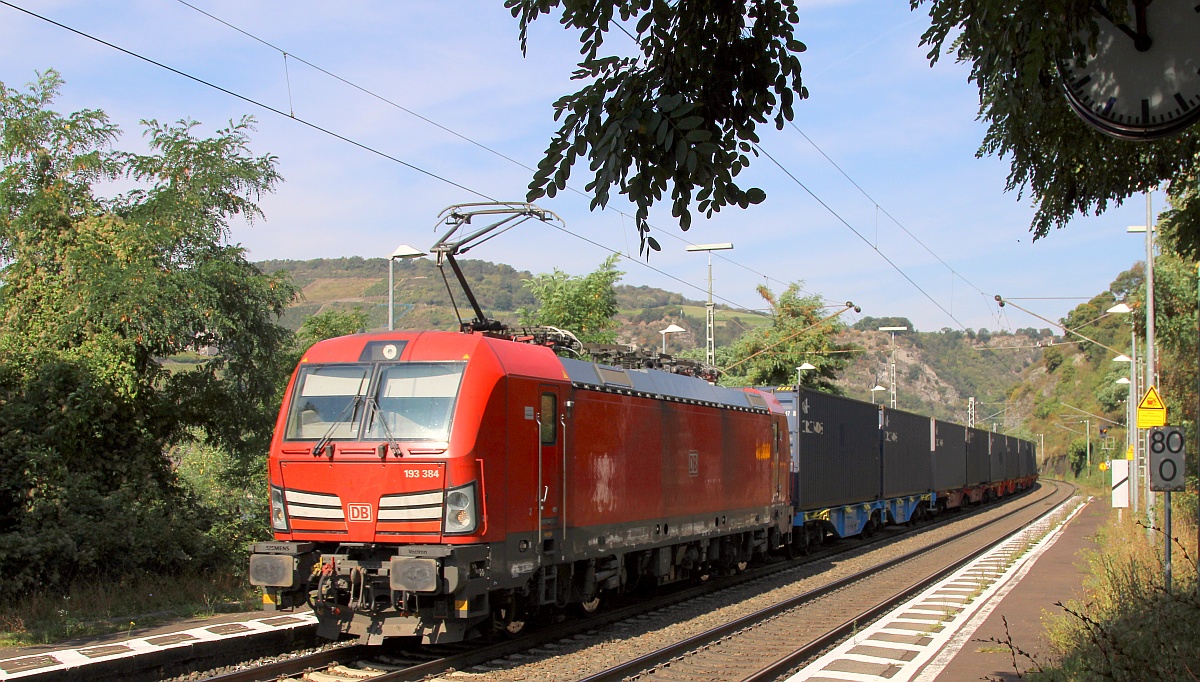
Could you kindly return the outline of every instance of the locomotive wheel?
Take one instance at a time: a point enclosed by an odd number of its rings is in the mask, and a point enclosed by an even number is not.
[[[511,606],[507,606],[493,610],[493,631],[503,635],[512,636],[519,634],[525,628],[526,622],[517,618],[515,611]]]
[[[601,597],[597,594],[589,600],[572,604],[570,609],[577,614],[584,617],[588,617],[593,615],[600,610],[602,603]]]

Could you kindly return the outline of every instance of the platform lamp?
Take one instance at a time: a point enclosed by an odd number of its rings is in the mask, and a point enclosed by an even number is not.
[[[870,389],[871,395],[871,402],[874,406],[875,402],[875,396],[876,392],[883,391],[887,391],[888,389],[880,385],[876,384],[873,388]]]
[[[799,391],[799,388],[802,383],[802,374],[804,371],[817,370],[816,366],[808,362],[805,362],[796,368],[797,370],[797,391]]]
[[[408,259],[421,257],[428,254],[406,244],[402,244],[396,248],[389,258],[388,283],[388,331],[394,330],[394,264],[397,259]]]
[[[1137,456],[1138,444],[1138,431],[1136,423],[1138,392],[1136,381],[1137,365],[1136,360],[1124,354],[1112,358],[1112,362],[1129,363],[1130,367],[1129,377],[1122,377],[1115,382],[1130,386],[1126,402],[1126,443],[1127,449],[1132,448],[1135,454],[1133,463],[1130,467],[1130,501],[1133,513],[1138,512],[1138,495],[1140,491],[1139,484],[1142,477]]]
[[[667,328],[659,332],[662,336],[662,353],[666,355],[666,340],[667,334],[688,331],[676,324],[670,324]]]
[[[733,243],[714,243],[708,244],[689,245],[685,249],[690,252],[698,252],[702,251],[708,253],[708,299],[706,309],[707,314],[706,363],[711,366],[715,364],[715,347],[714,334],[715,312],[713,297],[712,274],[712,257],[711,252],[715,250],[728,250],[733,248]]]
[[[1152,504],[1152,496],[1148,489],[1149,469],[1144,473],[1140,470],[1138,454],[1139,446],[1139,434],[1136,424],[1136,405],[1141,392],[1137,379],[1137,355],[1136,334],[1131,330],[1131,357],[1121,354],[1114,358],[1112,362],[1124,362],[1130,364],[1129,393],[1127,400],[1126,432],[1127,446],[1133,446],[1134,460],[1130,468],[1131,510],[1135,515],[1138,511],[1138,494],[1141,490],[1142,478],[1147,481],[1143,504],[1148,511]],[[1117,314],[1128,314],[1134,312],[1126,303],[1119,303],[1106,310],[1106,313]]]

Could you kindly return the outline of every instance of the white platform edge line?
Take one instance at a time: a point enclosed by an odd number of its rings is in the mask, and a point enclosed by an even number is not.
[[[1067,516],[1050,535],[1043,539],[1031,554],[1029,561],[1024,562],[1014,574],[1012,580],[1006,581],[1001,590],[997,590],[947,642],[943,646],[924,666],[915,677],[908,678],[913,682],[932,682],[958,653],[1001,602],[1005,596],[1015,588],[1023,577],[1031,571],[1037,559],[1054,545],[1061,536],[1068,523],[1076,517],[1094,498],[1089,496]]]
[[[5,659],[6,662],[42,656],[51,656],[60,661],[60,665],[48,666],[15,673],[10,673],[0,670],[0,680],[13,680],[27,678],[48,673],[85,668],[89,665],[141,655],[153,651],[159,651],[185,647],[204,642],[235,639],[271,631],[281,631],[316,624],[316,616],[312,613],[284,614],[237,622],[249,629],[223,635],[209,632],[207,628],[236,624],[226,623],[205,625],[190,629],[141,637],[128,640],[93,644],[72,649],[57,650]],[[129,647],[130,651],[92,659],[79,652],[83,650],[116,645]],[[195,639],[164,645],[153,645],[147,640],[181,634],[191,635]],[[301,622],[272,626],[261,621],[283,616],[299,618]]]
[[[1006,585],[1014,585],[1013,577],[1024,576],[1039,556],[1055,542],[1066,524],[1078,514],[1092,498],[1082,499],[1078,496],[1073,496],[1048,513],[1052,514],[1075,502],[1076,507],[1033,547],[1008,568],[1007,572],[998,576],[976,599],[966,604],[945,604],[963,609],[951,618],[939,624],[943,626],[939,632],[921,633],[905,630],[890,633],[931,637],[932,641],[920,649],[925,653],[904,664],[905,670],[889,679],[895,682],[912,679],[913,674],[922,670],[934,655],[941,652],[954,635],[965,629],[967,625],[955,625],[964,621],[969,625],[980,608],[1000,602],[994,595]],[[818,666],[824,666],[838,658],[850,647],[862,644],[873,634],[887,631],[894,618],[885,616],[872,625],[844,641],[842,645],[822,656],[789,678],[786,682],[798,682],[816,674],[825,675]],[[893,613],[899,612],[921,603],[937,602],[930,596],[946,583],[961,580],[964,574],[977,569],[977,564],[972,562],[895,609]],[[992,552],[1002,552],[1007,547],[1024,541],[1023,537],[1035,531],[1041,532],[1050,526],[1049,521],[1039,521],[1001,543]],[[978,559],[988,560],[991,553]],[[1005,594],[1013,588],[1009,587]]]

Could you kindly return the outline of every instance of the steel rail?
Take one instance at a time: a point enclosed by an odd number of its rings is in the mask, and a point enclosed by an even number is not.
[[[873,567],[778,603],[663,648],[581,679],[577,682],[611,682],[624,679],[658,667],[681,656],[810,601],[814,600],[865,579],[876,573],[920,557],[950,543],[958,541],[1008,519],[1012,514],[1006,514],[927,546],[883,562]],[[781,671],[791,668],[799,652],[809,652],[823,647],[851,632],[859,622],[873,618],[983,553],[1006,540],[1005,536],[937,574],[903,590],[898,595],[858,615],[822,636],[815,642],[786,656],[748,677],[744,681],[763,682],[777,678]]]
[[[649,606],[644,601],[611,609],[579,621],[538,626],[511,640],[474,646],[471,651],[442,656],[437,654],[431,659],[403,669],[372,678],[372,682],[391,682],[415,680],[518,653],[572,635],[632,618],[650,609],[686,602],[692,599],[785,570],[790,567],[853,550],[881,544],[911,533],[914,529],[906,529],[898,533],[884,532],[871,541],[861,541],[840,550],[816,552],[811,556],[767,567],[688,588],[654,599]],[[209,682],[263,682],[330,666],[334,663],[370,658],[373,653],[383,653],[402,658],[412,654],[387,651],[355,644],[350,646],[322,651],[242,670],[231,671],[203,679]],[[928,551],[956,538],[985,528],[1001,519],[996,519],[976,528],[935,543]],[[833,586],[821,590],[832,592]]]

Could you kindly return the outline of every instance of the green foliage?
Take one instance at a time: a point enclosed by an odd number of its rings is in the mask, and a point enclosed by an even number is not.
[[[505,0],[505,5],[520,22],[520,40],[524,51],[529,23],[561,6],[561,24],[580,31],[583,59],[571,78],[589,82],[582,89],[555,102],[555,119],[561,122],[530,184],[529,201],[564,190],[576,159],[585,155],[595,176],[585,188],[594,194],[592,208],[605,206],[614,185],[634,203],[642,250],[660,248],[649,233],[648,210],[671,187],[672,213],[685,231],[690,225],[693,199],[697,210],[709,216],[726,206],[744,207],[761,202],[766,194],[758,188],[743,190],[734,180],[757,153],[757,125],[771,118],[778,129],[793,117],[793,102],[809,95],[801,83],[799,53],[807,49],[793,34],[799,19],[794,0],[700,0],[684,4],[650,0],[569,2],[558,0]],[[633,26],[641,56],[626,58],[600,55],[604,39],[617,21]]]
[[[1060,367],[1064,359],[1062,350],[1057,347],[1051,346],[1044,349],[1042,358],[1045,366],[1048,372],[1053,372]]]
[[[883,317],[879,318],[868,316],[864,316],[852,326],[853,329],[861,331],[873,331],[877,330],[881,327],[907,327],[908,330],[915,331],[915,327],[909,319],[905,317]]]
[[[1086,552],[1087,567],[1082,596],[1062,604],[1063,613],[1047,621],[1047,633],[1056,653],[1027,675],[1030,679],[1044,681],[1075,680],[1109,680],[1128,682],[1147,680],[1193,680],[1197,662],[1200,658],[1200,601],[1196,593],[1195,526],[1176,525],[1175,538],[1156,537],[1157,545],[1147,542],[1143,526],[1114,521],[1099,531],[1095,550]],[[1164,588],[1161,542],[1175,542],[1172,591]],[[1173,505],[1180,513],[1195,507],[1194,497],[1189,505]]]
[[[304,321],[296,335],[297,347],[302,350],[306,349],[319,341],[360,332],[366,328],[368,316],[360,307],[356,307],[351,311],[329,310],[309,317]]]
[[[552,326],[572,331],[582,342],[608,344],[615,342],[617,324],[614,318],[618,311],[614,285],[624,273],[615,268],[620,256],[611,255],[594,272],[582,277],[571,276],[556,269],[551,273],[538,275],[523,282],[540,304],[536,310],[523,309],[519,312],[522,324],[540,326]]]
[[[159,414],[145,412],[143,404],[102,379],[83,362],[49,359],[26,371],[0,364],[0,563],[5,575],[4,601],[34,589],[66,584],[74,580],[139,571],[179,571],[193,562],[204,563],[214,558],[203,537],[206,522],[175,480],[161,447],[172,426]]]
[[[257,457],[249,475],[236,474],[242,467],[227,451],[197,439],[183,443],[171,449],[170,453],[180,484],[204,511],[206,523],[203,529],[204,538],[211,552],[218,558],[226,573],[243,577],[248,566],[249,543],[271,537],[269,522],[269,505],[265,503],[263,492],[268,488],[266,450]]]
[[[0,564],[14,590],[140,570],[169,572],[190,564],[205,566],[221,553],[207,535],[215,519],[175,479],[164,453],[169,447],[199,437],[228,454],[229,475],[244,474],[262,462],[278,407],[278,386],[291,367],[285,361],[292,334],[275,322],[296,292],[284,275],[265,275],[245,259],[243,249],[226,244],[230,219],[260,216],[255,200],[279,181],[274,157],[249,154],[250,119],[242,119],[209,138],[196,137],[194,121],[168,125],[147,121],[148,155],[108,150],[119,134],[102,112],[86,111],[63,116],[50,109],[63,81],[50,70],[24,93],[0,85],[0,282],[0,362],[7,415],[0,419],[0,485],[7,502],[0,526]],[[107,200],[94,195],[93,183],[117,177],[134,182],[135,189]],[[161,359],[188,351],[201,359],[184,371],[166,372]]]
[[[1088,452],[1086,440],[1081,438],[1070,441],[1067,451],[1067,461],[1074,475],[1078,477],[1085,467],[1087,462],[1087,456]]]
[[[1200,154],[1200,129],[1194,128],[1166,138],[1135,143],[1111,138],[1090,128],[1070,110],[1062,91],[1056,60],[1085,55],[1088,45],[1075,36],[1102,21],[1091,1],[945,0],[909,0],[913,9],[926,5],[932,24],[921,40],[928,47],[931,64],[947,53],[971,65],[970,79],[980,87],[981,117],[989,126],[979,153],[1011,157],[1008,189],[1029,190],[1037,207],[1032,227],[1037,237],[1045,236],[1052,227],[1064,227],[1077,213],[1101,212],[1145,190],[1169,181],[1175,197],[1183,197],[1178,183],[1195,185],[1195,171]],[[1200,207],[1193,192],[1179,207],[1181,220],[1180,239],[1191,254],[1200,243]],[[1104,0],[1103,4],[1114,17],[1127,16],[1128,6],[1124,0]]]
[[[732,344],[718,351],[717,363],[726,368],[720,379],[722,385],[736,386],[795,385],[798,367],[807,361],[817,369],[798,373],[804,385],[832,393],[842,392],[833,382],[847,366],[852,346],[835,342],[836,336],[846,328],[835,316],[829,317],[823,298],[816,295],[801,296],[802,283],[791,283],[777,299],[768,288],[760,285],[757,290],[772,309],[772,325],[747,331]]]
[[[1020,379],[1020,358],[1035,357],[1032,351],[995,351],[988,348],[980,337],[952,330],[948,332],[925,332],[897,334],[897,345],[911,343],[921,351],[921,355],[939,377],[952,385],[964,396],[973,396],[984,402],[1003,401],[1005,396]]]

